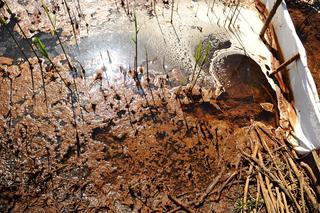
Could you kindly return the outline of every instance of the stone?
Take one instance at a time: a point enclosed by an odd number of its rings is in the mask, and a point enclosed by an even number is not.
[[[0,65],[12,65],[13,61],[13,59],[7,57],[1,56],[0,57]]]

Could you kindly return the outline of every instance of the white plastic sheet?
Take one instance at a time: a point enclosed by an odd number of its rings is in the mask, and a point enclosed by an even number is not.
[[[299,52],[301,58],[287,66],[289,73],[290,86],[293,92],[294,101],[295,103],[294,108],[296,112],[298,120],[297,122],[291,122],[294,130],[295,137],[299,143],[296,149],[300,154],[303,154],[311,151],[315,149],[320,149],[320,103],[315,84],[309,69],[308,70],[306,52],[296,32],[284,0],[277,10],[275,15],[272,20],[272,23],[281,49],[285,60],[289,59],[294,55]],[[269,12],[277,0],[262,0]]]

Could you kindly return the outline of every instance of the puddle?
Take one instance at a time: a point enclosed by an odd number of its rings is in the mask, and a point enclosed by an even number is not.
[[[194,62],[194,50],[199,41],[208,37],[213,46],[219,49],[220,42],[226,42],[228,35],[224,33],[224,28],[220,28],[215,24],[208,21],[204,21],[200,19],[195,15],[199,6],[193,2],[179,2],[179,13],[175,15],[173,24],[170,24],[170,11],[159,6],[156,13],[149,13],[144,10],[136,10],[138,25],[140,30],[138,36],[138,65],[146,65],[145,51],[147,51],[149,56],[150,64],[149,68],[155,72],[163,72],[163,68],[170,70],[174,68],[185,70],[192,69]],[[93,75],[98,68],[111,62],[112,67],[117,67],[121,66],[128,69],[133,67],[134,49],[134,43],[132,39],[134,35],[134,23],[131,16],[127,16],[121,7],[118,12],[114,7],[114,2],[90,1],[81,1],[82,9],[87,18],[86,22],[90,24],[87,29],[80,32],[79,46],[75,46],[73,35],[69,32],[64,32],[67,36],[67,42],[64,42],[68,54],[75,60],[80,62],[85,67],[88,76]],[[49,33],[40,33],[36,34],[43,42],[49,51],[51,58],[62,52],[56,41]],[[19,53],[15,47],[11,42],[7,42],[0,45],[2,49],[1,53],[6,56],[16,59]],[[27,43],[22,37],[15,33],[15,35],[27,53],[29,58],[32,54]],[[65,31],[71,27],[69,25],[58,27],[58,32],[61,37],[62,30]],[[13,29],[16,19],[9,24],[11,30]],[[230,47],[231,45],[222,44],[220,48]],[[2,40],[10,40],[7,34]],[[33,5],[35,11],[38,11],[37,6]],[[46,19],[45,15],[42,13],[41,18]],[[23,4],[27,4],[26,1],[22,1]]]
[[[148,63],[150,75],[156,82],[151,82],[151,87],[154,91],[160,86],[159,82],[164,75],[167,79],[166,86],[175,87],[189,82],[195,62],[194,57],[198,43],[202,40],[202,53],[209,42],[212,47],[208,55],[208,59],[203,67],[203,75],[208,77],[206,87],[215,89],[218,99],[240,104],[252,102],[256,105],[263,103],[270,103],[276,106],[276,97],[258,63],[249,57],[238,54],[230,54],[242,48],[241,31],[237,33],[226,30],[226,21],[220,20],[214,21],[220,14],[214,10],[211,17],[200,12],[208,7],[204,2],[185,2],[179,2],[179,10],[174,13],[173,23],[170,23],[171,10],[156,6],[156,11],[150,12],[150,8],[135,11],[139,29],[137,46],[138,52],[138,65],[145,68]],[[85,68],[87,76],[96,76],[99,71],[108,82],[108,86],[126,83],[126,79],[131,77],[126,73],[134,68],[135,45],[132,39],[134,35],[134,23],[132,14],[126,14],[124,8],[115,8],[112,2],[86,0],[81,2],[82,11],[86,18],[87,27],[81,27],[78,44],[76,46],[72,34],[58,30],[59,36],[64,35],[66,50],[76,65],[80,63]],[[52,57],[61,52],[56,40],[52,38],[51,33],[36,33],[47,47]],[[19,55],[13,45],[9,43],[4,45],[4,55],[15,58]],[[25,40],[15,33],[28,55],[32,54]],[[89,91],[93,95],[102,88],[92,83]],[[16,20],[12,19],[9,26],[13,30]],[[251,29],[250,21],[244,19],[244,23]],[[144,82],[145,74],[140,74],[139,79]],[[71,26],[65,24],[64,31]],[[128,87],[134,90],[134,83]],[[148,55],[148,62],[146,61],[146,51]],[[8,35],[4,34],[6,40]]]

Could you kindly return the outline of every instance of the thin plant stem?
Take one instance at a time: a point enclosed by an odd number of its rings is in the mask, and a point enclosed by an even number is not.
[[[107,68],[104,63],[104,59],[101,52],[100,51],[100,56],[102,63],[102,67],[103,65],[102,70],[104,71],[106,78],[108,86],[110,86],[110,84],[107,72]],[[101,83],[101,89],[102,87],[102,81]]]
[[[28,64],[29,66],[31,77],[32,85],[33,95],[33,99],[35,96],[35,89],[34,78],[33,67],[31,63],[28,58],[24,52],[22,47],[20,45],[16,38],[15,38],[13,34],[8,27],[5,21],[0,17],[0,21],[1,25],[5,26],[4,27],[10,35],[10,36],[14,41],[14,42],[17,46],[23,57]]]
[[[118,13],[119,12],[118,3],[117,5],[117,0],[114,0]]]
[[[162,35],[162,37],[164,41],[165,45],[166,43],[166,39],[165,39],[163,30],[160,24],[158,16],[156,10],[156,0],[153,0],[154,4],[153,2],[154,10],[154,12],[157,23],[160,31]]]
[[[228,6],[229,12],[228,12],[225,20],[224,25],[225,26],[230,14],[232,14],[232,3],[230,2]],[[230,20],[231,22],[231,19]]]
[[[230,27],[232,23],[232,22],[237,10],[238,10],[240,4],[240,0],[238,0],[237,4],[231,17],[228,27]]]
[[[53,62],[50,58],[46,49],[44,45],[39,38],[35,37],[34,37],[33,41],[37,46],[40,51],[46,59],[50,62],[51,66],[55,69],[57,74],[69,91],[71,95],[71,106],[73,115],[75,131],[76,140],[77,154],[78,158],[80,155],[80,151],[81,147],[80,140],[79,136],[78,129],[76,114],[75,110],[73,97],[74,95],[73,91],[70,87],[71,84],[64,79],[61,75],[57,68]],[[75,80],[72,75],[72,77],[74,82],[74,86],[76,86],[75,81]],[[79,103],[79,105],[81,111],[81,107]],[[78,96],[77,96],[78,98],[80,97]],[[77,90],[76,87],[75,89]]]
[[[178,15],[179,12],[179,6],[180,0],[177,0],[177,4],[176,11]]]
[[[112,64],[111,56],[110,55],[109,50],[107,50],[108,60],[109,58],[109,64]]]
[[[129,3],[128,0],[126,0],[127,10],[127,15],[131,14],[130,13],[129,7]]]
[[[32,44],[26,35],[21,26],[18,21],[17,23],[16,23],[21,32],[23,36],[27,42],[32,51],[37,59],[38,63],[40,67],[40,71],[41,75],[43,89],[44,93],[45,101],[47,109],[48,109],[47,95],[45,82],[43,69],[41,60],[37,53],[36,52]],[[5,2],[6,5],[9,10],[10,12],[11,10],[8,4]]]
[[[213,10],[216,0],[214,0],[212,5],[211,8],[212,13],[213,11]]]
[[[75,24],[72,18],[70,13],[70,9],[66,1],[67,0],[63,0],[64,3],[67,11],[68,16],[70,20],[72,27],[72,29],[74,36],[77,47],[78,45],[76,33]]]
[[[166,101],[166,97],[164,91],[164,78],[161,78],[161,83],[160,85],[164,100]],[[167,80],[169,77],[166,71],[165,64],[165,57],[164,55],[163,60],[162,66],[164,74],[166,77]]]
[[[147,78],[147,82],[149,90],[150,91],[154,106],[155,106],[155,101],[154,96],[152,90],[150,86],[149,70],[149,66],[148,55],[147,49],[145,49],[146,61],[146,66]]]
[[[173,24],[173,19],[174,5],[174,0],[172,0],[171,14],[171,24]]]
[[[69,59],[68,55],[67,55],[61,40],[59,35],[58,34],[55,26],[49,13],[49,11],[48,7],[44,4],[43,0],[39,0],[41,1],[41,4],[48,18],[53,29],[53,33],[56,37],[62,50],[65,57],[67,61],[68,65],[69,68],[72,73],[73,82],[76,92],[76,93],[78,100],[79,105],[82,117],[83,118],[82,112],[80,104],[80,98],[77,87],[74,75],[73,71],[74,72],[76,72],[76,68],[73,66],[72,65]],[[66,5],[67,9],[70,19],[71,17],[71,16],[69,12],[67,4]],[[65,4],[67,2],[64,0]],[[70,23],[72,24],[74,22]],[[72,93],[74,92],[72,91],[71,91]],[[61,76],[59,73],[58,74]],[[69,87],[68,88],[71,90]],[[70,20],[72,21],[72,19]]]
[[[137,71],[138,63],[138,34],[139,32],[137,20],[136,13],[134,13],[134,18],[135,34],[134,42],[135,44],[135,54],[134,67],[135,71]]]
[[[136,83],[138,89],[141,90],[144,98],[151,114],[153,115],[152,109],[151,111],[150,105],[147,98],[146,94],[141,84],[138,74],[138,34],[140,30],[140,28],[138,28],[138,23],[135,11],[134,13],[134,22],[135,32],[135,36],[133,40],[133,41],[135,45],[135,52],[134,69],[134,79]],[[152,116],[153,120],[155,118]]]
[[[61,48],[66,59],[70,70],[73,70],[73,67],[70,61],[68,56],[67,55],[61,40],[59,35],[58,34],[55,26],[51,17],[49,13],[49,9],[48,8],[44,3],[42,0],[39,1],[41,1],[41,5],[43,8],[48,18],[53,29],[52,28],[53,32],[53,35],[55,35]]]
[[[187,130],[189,130],[189,128],[185,115],[183,110],[183,106],[181,100],[180,101],[180,96],[181,88],[183,87],[180,86],[176,94],[176,99],[177,99],[181,109],[183,117]]]
[[[77,4],[80,14],[79,12],[79,17],[82,17],[83,15],[83,13],[81,7],[80,2],[81,1],[77,0]]]
[[[208,56],[209,53],[212,47],[211,46],[210,42],[209,41],[205,50],[205,54],[204,54],[202,62],[200,66],[200,69],[196,77],[192,86],[191,91],[191,93],[201,73],[203,67],[207,60]]]
[[[13,79],[10,77],[8,77],[10,82],[10,87],[9,102],[9,110],[8,115],[10,116],[9,123],[9,127],[13,126],[12,125],[12,115],[13,99]]]
[[[191,81],[193,81],[195,76],[196,70],[197,67],[200,61],[202,54],[201,55],[202,45],[202,41],[200,40],[197,47],[195,55],[195,64],[192,75]]]
[[[133,129],[134,129],[133,123],[131,115],[130,106],[130,104],[127,100],[126,96],[124,94],[124,98],[126,103],[126,107],[128,110],[130,124]]]

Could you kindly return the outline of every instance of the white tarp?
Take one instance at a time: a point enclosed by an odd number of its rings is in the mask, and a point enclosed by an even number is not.
[[[294,107],[297,115],[298,120],[295,124],[291,122],[294,130],[295,136],[298,141],[299,146],[295,148],[301,154],[309,152],[315,149],[320,149],[320,103],[315,84],[309,69],[308,70],[306,52],[296,32],[284,0],[277,10],[275,15],[272,20],[272,23],[281,49],[285,60],[289,59],[294,55],[299,52],[301,58],[292,63],[287,67],[289,71],[290,87],[292,88],[295,105]],[[269,12],[277,0],[262,0]]]

